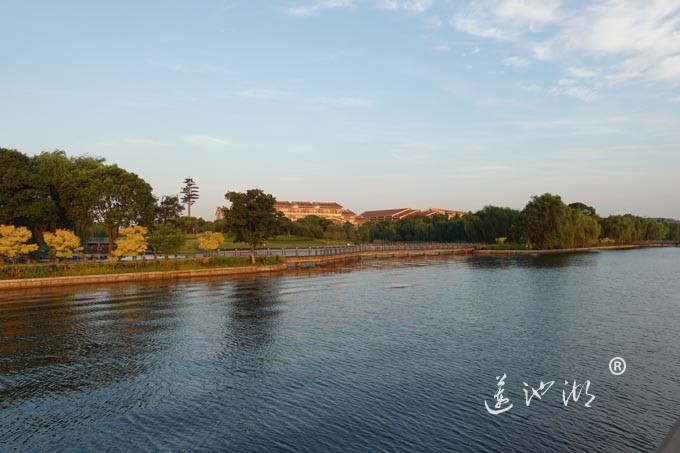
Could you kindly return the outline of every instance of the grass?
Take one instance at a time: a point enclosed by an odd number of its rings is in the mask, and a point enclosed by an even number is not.
[[[537,249],[530,249],[522,244],[517,244],[510,243],[506,244],[490,244],[477,247],[477,249],[482,250],[539,250]],[[558,247],[553,249],[557,250],[567,248],[579,248],[602,247],[610,247],[622,244],[616,244],[605,242],[603,243],[598,243],[584,247]]]
[[[267,240],[264,245],[260,245],[259,248],[274,248],[297,247],[310,247],[330,245],[345,245],[349,242],[345,240],[317,239],[308,237],[297,236],[279,235]],[[198,241],[196,235],[187,235],[187,240],[185,245],[179,252],[184,254],[189,253],[199,252]],[[224,250],[241,249],[248,249],[249,245],[242,242],[233,243],[233,238],[226,237],[224,242],[220,245],[220,249]]]
[[[218,268],[251,267],[250,257],[211,257],[209,258],[196,258],[171,260],[145,261],[138,261],[136,267],[134,262],[98,262],[55,264],[33,264],[5,265],[0,266],[0,279],[43,278],[74,276],[97,275],[162,271],[189,270]],[[282,262],[280,257],[276,256],[258,257],[256,265],[274,265]]]

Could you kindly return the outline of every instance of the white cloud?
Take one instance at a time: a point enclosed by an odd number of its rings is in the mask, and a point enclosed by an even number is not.
[[[231,74],[232,72],[230,69],[223,65],[208,63],[181,63],[162,60],[148,60],[147,64],[167,69],[174,72],[185,74]]]
[[[457,15],[452,19],[452,26],[458,30],[474,36],[485,38],[491,38],[502,41],[515,39],[517,35],[513,32],[504,30],[500,28],[484,25],[484,23],[472,17],[468,17]]]
[[[368,108],[373,106],[374,102],[368,99],[363,98],[359,97],[316,97],[309,99],[312,103],[328,105],[336,107],[353,108]]]
[[[122,139],[124,143],[135,145],[150,146],[164,146],[167,144],[162,141],[153,139],[135,138]]]
[[[528,66],[532,63],[527,59],[519,56],[512,56],[514,57],[510,57],[503,59],[503,63],[505,66],[509,66],[517,68],[523,68]]]
[[[531,33],[540,31],[547,26],[556,22],[562,18],[561,5],[561,0],[476,0],[469,2],[464,10],[455,15],[452,21],[453,27],[460,31],[476,36],[501,40],[514,40],[526,33]]]
[[[550,94],[558,95],[562,95],[570,97],[586,102],[591,102],[597,99],[597,92],[593,89],[581,86],[565,85],[561,85],[550,90]]]
[[[634,82],[638,80],[675,83],[680,81],[680,2],[676,0],[598,0],[568,3],[561,0],[471,0],[453,17],[451,24],[458,30],[474,36],[498,40],[514,41],[532,52],[534,59],[542,61],[550,60],[557,61],[564,58],[575,62],[579,59],[587,64],[570,66],[566,71],[569,78],[587,81],[589,87],[579,87],[566,94],[580,99],[591,99],[595,88]]]
[[[680,54],[664,59],[657,64],[651,71],[651,78],[659,80],[671,80],[680,81]]]
[[[194,147],[211,149],[228,147],[234,144],[234,142],[220,137],[216,137],[207,135],[187,135],[182,137],[182,141],[187,144]]]
[[[568,67],[567,71],[570,77],[577,78],[592,78],[598,76],[598,71],[592,69],[580,67]]]
[[[250,98],[254,99],[267,100],[278,100],[290,96],[292,93],[286,91],[270,89],[262,89],[252,88],[239,91],[236,93],[238,96]]]
[[[525,91],[532,93],[539,93],[543,92],[543,89],[539,86],[535,84],[528,84],[521,82],[520,81],[517,85],[519,88]]]
[[[314,15],[321,11],[329,9],[352,9],[356,7],[356,4],[354,0],[323,0],[287,9],[287,13],[291,15],[302,16],[309,16]]]
[[[426,11],[430,9],[434,3],[434,0],[382,0],[381,8],[393,11],[403,11],[421,13]]]

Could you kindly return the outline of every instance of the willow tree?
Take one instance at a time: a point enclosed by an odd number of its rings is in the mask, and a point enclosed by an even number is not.
[[[224,218],[226,227],[234,236],[234,242],[244,242],[249,244],[252,265],[256,263],[256,247],[264,241],[276,234],[278,223],[278,216],[274,206],[276,200],[272,194],[265,194],[261,189],[251,189],[244,193],[230,191],[224,196],[232,205],[228,208],[223,208]]]

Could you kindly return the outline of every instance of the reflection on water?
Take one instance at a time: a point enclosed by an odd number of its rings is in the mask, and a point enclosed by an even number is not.
[[[194,280],[171,283],[135,284],[38,291],[17,291],[0,295],[0,450],[135,450],[328,451],[648,451],[654,449],[679,415],[680,354],[677,349],[680,283],[676,275],[680,249],[552,255],[425,258],[301,270],[278,276]],[[590,379],[596,399],[591,408],[561,404],[562,381]],[[485,412],[483,400],[492,400],[498,374],[507,373],[507,395],[514,404],[512,411],[495,418]],[[527,408],[523,400],[523,382],[537,385],[538,381],[556,380],[554,389]],[[627,358],[628,371],[616,378],[607,371],[608,360],[619,355]]]

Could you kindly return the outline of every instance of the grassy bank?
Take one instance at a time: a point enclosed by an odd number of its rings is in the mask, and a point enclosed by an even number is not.
[[[269,240],[265,241],[265,245],[258,246],[261,248],[274,248],[297,247],[310,247],[330,245],[346,245],[348,241],[345,240],[317,239],[311,237],[278,235]],[[187,240],[185,245],[180,252],[185,254],[199,252],[197,235],[187,235]],[[220,249],[224,250],[241,249],[248,249],[249,245],[242,242],[233,242],[233,238],[227,237],[224,242],[220,245]]]
[[[198,258],[171,260],[147,261],[138,261],[136,265],[132,262],[116,262],[112,263],[104,262],[73,263],[65,264],[24,264],[12,266],[8,265],[0,266],[0,280],[31,278],[71,277],[75,276],[100,275],[165,271],[195,270],[204,269],[247,267],[253,266],[249,257],[212,257],[210,258]],[[280,264],[283,260],[279,256],[269,256],[267,257],[258,257],[255,266]]]
[[[568,247],[548,249],[535,249],[529,248],[524,245],[520,244],[489,244],[487,245],[482,245],[475,248],[478,250],[505,251],[537,251],[554,250],[558,251],[564,249],[576,249],[573,247]],[[620,244],[604,243],[599,243],[584,247],[575,247],[584,249],[593,248],[600,248],[611,247],[615,248],[621,245]]]

